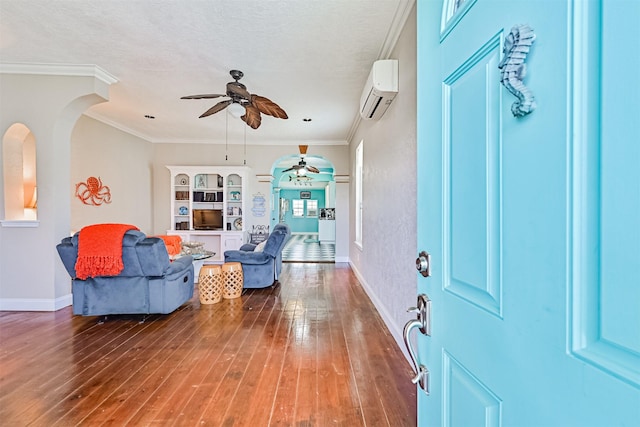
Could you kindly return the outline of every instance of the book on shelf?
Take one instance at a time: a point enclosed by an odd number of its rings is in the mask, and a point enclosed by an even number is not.
[[[175,194],[175,199],[178,200],[189,200],[189,192],[187,191],[176,191]]]

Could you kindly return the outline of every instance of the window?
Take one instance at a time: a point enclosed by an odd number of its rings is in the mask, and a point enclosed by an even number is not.
[[[318,215],[318,201],[316,200],[307,200],[307,217],[317,217]]]
[[[363,140],[357,146],[355,154],[356,159],[355,172],[355,199],[355,244],[362,249],[362,215],[363,209],[362,205],[363,197]]]
[[[304,217],[304,200],[296,199],[292,199],[293,205],[293,217]]]

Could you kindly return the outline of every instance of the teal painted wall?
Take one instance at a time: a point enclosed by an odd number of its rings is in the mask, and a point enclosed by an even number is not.
[[[318,233],[318,217],[307,218],[307,217],[302,218],[298,217],[294,218],[292,214],[293,203],[292,199],[300,199],[300,191],[311,191],[311,198],[306,200],[318,200],[318,212],[319,214],[319,209],[325,207],[325,193],[324,189],[320,190],[286,190],[284,189],[280,191],[280,197],[289,200],[289,209],[286,213],[284,219],[289,226],[292,233]],[[305,216],[306,214],[306,204],[305,206]]]

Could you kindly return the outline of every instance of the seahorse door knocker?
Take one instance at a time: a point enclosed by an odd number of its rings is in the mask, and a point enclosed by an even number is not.
[[[530,113],[537,107],[532,92],[523,84],[523,80],[526,74],[526,68],[525,59],[536,37],[531,26],[525,25],[515,25],[505,40],[503,52],[503,58],[497,67],[501,70],[501,82],[512,94],[519,99],[512,104],[511,110],[514,116],[521,117]]]

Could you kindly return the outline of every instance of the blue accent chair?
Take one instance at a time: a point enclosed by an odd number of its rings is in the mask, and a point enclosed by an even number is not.
[[[193,297],[194,289],[194,270],[192,256],[186,255],[171,262],[164,242],[160,238],[146,237],[144,233],[136,230],[130,230],[125,233],[123,240],[123,270],[118,276],[108,276],[90,277],[85,280],[77,279],[75,265],[78,252],[78,232],[72,237],[66,237],[56,247],[62,261],[72,280],[73,315],[95,316],[118,314],[169,314]]]
[[[263,288],[271,286],[278,280],[282,267],[282,251],[291,234],[289,226],[285,223],[281,223],[276,225],[271,233],[265,242],[263,250],[256,250],[257,245],[251,244],[245,244],[238,250],[229,250],[224,252],[225,262],[241,262],[243,271],[244,288]]]

